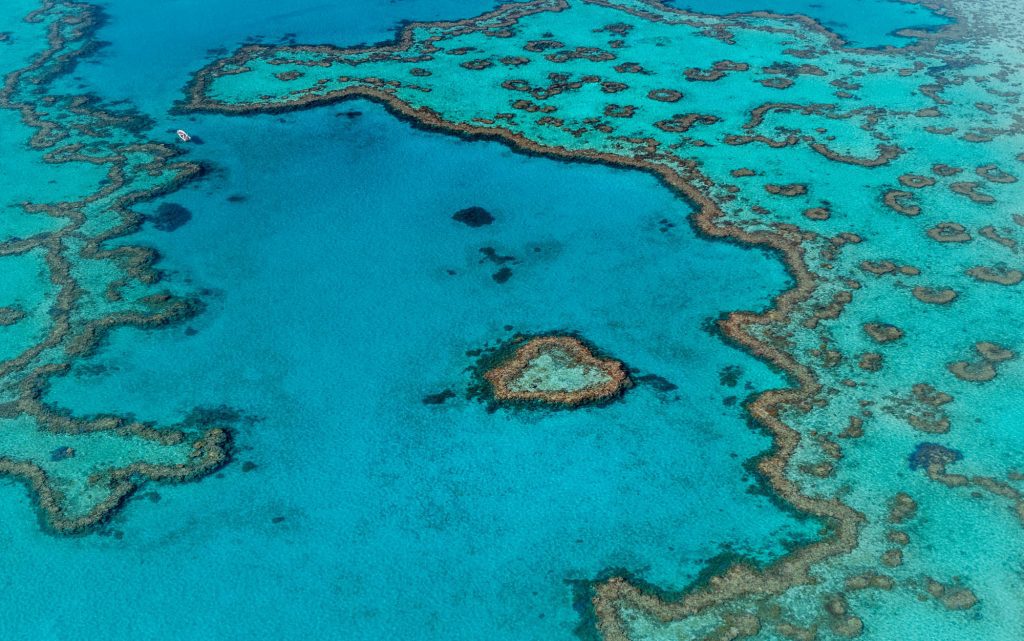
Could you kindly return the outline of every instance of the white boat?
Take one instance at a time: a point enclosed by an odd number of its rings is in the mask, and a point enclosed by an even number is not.
[[[175,131],[177,135],[182,142],[188,142],[191,140],[191,136],[188,133],[181,129]]]

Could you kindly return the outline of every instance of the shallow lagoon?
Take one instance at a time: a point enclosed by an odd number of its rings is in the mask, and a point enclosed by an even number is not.
[[[253,420],[240,422],[239,461],[256,463],[252,472],[233,464],[220,478],[160,492],[157,507],[143,497],[110,526],[125,538],[74,542],[118,578],[126,565],[145,557],[140,584],[172,570],[183,596],[172,603],[158,590],[170,630],[215,625],[219,637],[271,631],[292,638],[346,628],[348,638],[374,638],[387,629],[405,637],[427,628],[443,638],[569,638],[578,620],[567,579],[591,579],[607,568],[623,567],[671,590],[693,579],[707,558],[729,551],[769,560],[784,550],[772,542],[813,536],[815,524],[798,522],[752,491],[742,464],[769,444],[745,424],[737,399],[782,381],[701,327],[726,308],[761,308],[787,283],[782,269],[759,253],[695,238],[685,221],[686,206],[646,175],[516,156],[496,144],[463,142],[414,130],[366,102],[284,118],[201,118],[196,127],[209,141],[197,151],[222,169],[172,200],[193,210],[193,220],[170,235],[150,228],[130,240],[159,247],[173,283],[206,290],[207,310],[188,325],[160,332],[118,331],[100,354],[54,386],[48,398],[83,413],[117,408],[147,420],[178,421],[194,407],[233,407]],[[466,352],[510,335],[507,324],[519,331],[576,330],[644,374],[656,374],[680,387],[669,393],[643,383],[617,404],[571,412],[489,412],[483,403],[456,398],[442,405],[423,404],[423,397],[451,388],[461,397],[470,382]],[[450,219],[457,208],[483,206],[496,216],[493,225],[474,229]],[[516,258],[509,282],[497,284],[482,247]],[[736,386],[722,385],[718,373],[728,366],[743,368]],[[253,139],[275,141],[259,156],[248,152]],[[111,602],[96,611],[97,623],[119,611]],[[39,545],[30,530],[22,545]]]

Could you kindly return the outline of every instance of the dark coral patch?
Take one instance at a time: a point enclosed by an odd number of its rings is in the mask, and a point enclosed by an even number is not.
[[[634,377],[637,382],[648,385],[658,392],[665,393],[678,390],[678,386],[665,378],[655,374],[639,375]]]
[[[604,115],[609,117],[624,118],[630,118],[636,113],[636,107],[629,105],[607,104],[604,109]]]
[[[963,225],[953,222],[940,222],[927,231],[928,236],[937,242],[950,243],[970,242],[971,236]]]
[[[981,204],[991,204],[996,202],[996,199],[990,195],[979,191],[980,183],[968,181],[950,183],[949,189],[953,192],[968,198],[973,202]]]
[[[515,256],[498,254],[494,247],[484,247],[479,250],[484,257],[480,262],[489,261],[498,265],[503,265],[510,262],[514,263],[518,262]]]
[[[772,195],[777,195],[789,197],[792,197],[806,194],[808,190],[806,185],[797,183],[792,184],[769,184],[765,185],[765,190]]]
[[[57,462],[72,458],[74,457],[76,453],[73,447],[67,446],[63,446],[52,451],[50,457],[51,461]]]
[[[562,63],[582,59],[594,62],[602,62],[616,59],[614,55],[595,47],[577,47],[573,50],[568,50],[546,55],[545,58],[551,62]]]
[[[932,170],[935,174],[943,177],[947,177],[955,175],[963,171],[961,168],[954,167],[943,163],[939,163],[932,166]]]
[[[178,229],[190,221],[192,217],[192,213],[182,205],[171,203],[164,203],[158,207],[156,213],[149,218],[157,230],[165,232],[171,232]]]
[[[1019,284],[1024,278],[1024,272],[1019,270],[1010,268],[1002,264],[993,267],[981,266],[971,268],[966,271],[966,274],[979,281],[993,283],[1006,286],[1011,286]]]
[[[694,67],[685,69],[683,73],[685,78],[689,81],[698,81],[713,82],[721,79],[726,76],[728,71],[747,71],[749,67],[748,63],[736,62],[728,60],[714,62],[710,69],[703,69]]]
[[[932,465],[939,465],[943,466],[963,459],[963,455],[960,451],[944,447],[935,443],[925,442],[917,445],[914,450],[908,458],[909,465],[911,470],[926,469]]]
[[[529,64],[530,59],[522,56],[504,56],[500,61],[503,65],[512,67],[516,67],[524,65]]]
[[[683,98],[683,94],[678,91],[670,89],[653,89],[648,94],[648,98],[656,101],[672,103],[676,102]]]
[[[696,124],[711,125],[718,123],[721,119],[715,115],[705,114],[689,113],[691,114],[676,114],[670,119],[662,120],[655,123],[655,127],[663,131],[670,133],[685,133]]]
[[[863,325],[863,329],[875,342],[884,343],[895,341],[903,337],[903,331],[897,327],[889,324],[876,322],[870,322]]]
[[[976,173],[983,178],[994,183],[1010,184],[1017,181],[1016,177],[1004,171],[994,164],[986,164],[976,168]]]
[[[557,49],[561,49],[565,47],[564,43],[556,40],[549,40],[535,40],[527,42],[523,47],[526,51],[538,53],[548,50]]]
[[[450,399],[455,397],[455,393],[451,389],[446,389],[441,392],[424,396],[421,402],[425,405],[441,405]]]
[[[462,209],[453,214],[452,219],[470,227],[476,228],[492,224],[495,220],[492,214],[483,208],[478,206],[474,206]]]
[[[907,216],[916,216],[920,214],[921,210],[920,206],[909,202],[913,195],[909,192],[902,190],[897,190],[893,189],[886,192],[883,196],[883,202],[890,208],[900,214]]]
[[[20,307],[9,306],[7,307],[0,307],[0,326],[9,326],[21,321],[26,317],[26,312]]]
[[[634,62],[624,62],[612,68],[617,72],[620,73],[650,74],[640,63]]]
[[[803,215],[810,220],[821,221],[828,220],[831,215],[829,208],[825,207],[815,207],[807,209],[803,212]]]
[[[495,282],[499,284],[503,284],[509,280],[513,276],[513,271],[508,267],[503,267],[493,274],[492,273],[492,278]]]
[[[738,383],[743,371],[741,367],[733,365],[730,365],[723,368],[719,371],[719,383],[724,386],[731,387],[735,387]]]
[[[901,184],[907,187],[918,189],[930,186],[935,184],[936,180],[930,177],[914,174],[904,174],[898,177]]]
[[[944,305],[950,303],[956,299],[958,295],[955,290],[948,288],[940,288],[921,286],[917,286],[912,291],[913,296],[922,302],[930,304]]]
[[[483,70],[494,66],[494,63],[486,59],[475,59],[460,64],[461,67],[470,70]]]

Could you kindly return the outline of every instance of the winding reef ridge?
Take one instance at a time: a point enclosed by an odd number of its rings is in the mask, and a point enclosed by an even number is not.
[[[764,315],[735,312],[718,323],[725,336],[789,374],[793,387],[762,393],[746,409],[774,438],[775,447],[756,464],[783,501],[826,522],[821,538],[760,569],[737,563],[676,594],[663,593],[616,574],[590,585],[590,611],[603,638],[886,638],[889,620],[916,619],[923,638],[1018,639],[1024,631],[1019,554],[1024,508],[1019,396],[1022,379],[1020,360],[1022,191],[1021,41],[1014,3],[949,0],[928,5],[956,21],[939,32],[904,32],[916,40],[905,48],[854,49],[809,18],[758,13],[718,17],[689,13],[649,0],[535,0],[508,4],[472,20],[408,25],[394,44],[348,49],[325,45],[246,46],[196,73],[181,109],[238,114],[289,111],[363,96],[381,102],[396,114],[425,127],[471,138],[499,139],[524,152],[647,170],[697,204],[693,222],[707,236],[768,248],[784,260],[797,283]]]
[[[199,173],[197,164],[177,161],[174,148],[150,142],[146,133],[153,123],[136,113],[103,105],[91,96],[63,95],[52,90],[54,82],[93,49],[97,15],[90,5],[52,0],[25,11],[19,2],[4,6],[4,16],[19,29],[6,37],[17,55],[23,55],[24,66],[5,75],[0,94],[0,109],[16,117],[7,126],[22,127],[41,159],[19,168],[23,158],[12,152],[0,177],[5,196],[49,194],[53,201],[24,201],[5,210],[0,245],[0,388],[0,473],[25,481],[36,497],[44,524],[61,533],[81,532],[108,518],[144,480],[184,481],[207,474],[227,461],[229,434],[224,429],[194,424],[158,426],[115,415],[79,417],[41,400],[51,378],[67,371],[73,361],[91,352],[106,333],[120,326],[159,327],[194,314],[199,302],[160,289],[152,250],[126,245],[111,247],[106,242],[137,229],[140,217],[130,209],[134,204],[172,190]]]

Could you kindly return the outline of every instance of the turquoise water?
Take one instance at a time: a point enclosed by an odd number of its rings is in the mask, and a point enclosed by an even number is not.
[[[188,125],[206,141],[189,155],[212,164],[213,174],[165,200],[188,207],[192,220],[169,234],[149,225],[126,241],[158,248],[167,287],[202,294],[205,310],[185,325],[157,332],[117,330],[99,352],[53,383],[47,399],[78,413],[115,412],[165,424],[178,423],[196,408],[228,408],[238,413],[238,462],[204,483],[143,492],[98,536],[67,540],[39,534],[19,486],[4,490],[10,577],[23,586],[5,607],[23,614],[39,598],[59,599],[77,620],[113,639],[145,636],[327,638],[378,638],[384,628],[396,636],[459,639],[571,638],[578,620],[571,581],[586,581],[611,568],[626,568],[653,583],[678,588],[693,580],[709,558],[731,553],[766,562],[814,535],[818,526],[778,510],[743,466],[770,443],[746,424],[740,404],[755,390],[782,384],[779,377],[704,329],[708,320],[731,308],[763,308],[789,281],[779,264],[761,253],[698,239],[685,221],[690,206],[641,174],[518,156],[493,143],[466,143],[414,130],[370,103],[354,103],[337,110],[240,121],[206,116]],[[509,336],[514,331],[574,330],[639,370],[679,386],[668,392],[645,383],[611,407],[572,413],[491,413],[477,400],[465,400],[471,351]],[[182,69],[200,65],[213,35],[151,28],[164,18],[115,6],[100,36],[112,42],[95,63],[76,70],[74,82],[146,106],[158,119],[155,131],[174,124],[158,116],[178,94]],[[397,15],[388,6],[356,15],[365,22],[348,40],[385,38]],[[154,64],[131,47],[162,36],[182,45],[144,49],[181,55],[181,67]],[[473,230],[450,219],[455,211],[475,204],[494,214],[494,224]],[[53,623],[43,611],[7,628],[8,638],[30,638]],[[492,280],[499,266],[483,259],[484,246],[517,257],[508,283]],[[241,40],[256,27],[226,21],[208,28],[221,39],[228,23]],[[441,406],[425,405],[422,398],[449,388],[459,395]],[[92,632],[51,627],[54,639],[92,638]],[[319,20],[288,26],[315,38]],[[719,382],[725,368],[740,368],[738,381]],[[82,590],[93,581],[117,590]],[[737,272],[747,285],[729,287]],[[139,209],[154,214],[161,200]]]
[[[497,6],[493,0],[368,0],[357,2],[330,2],[303,0],[298,2],[223,0],[176,0],[172,2],[139,3],[128,0],[107,0],[99,3],[110,17],[99,36],[109,43],[68,81],[80,79],[82,89],[99,92],[106,97],[127,99],[151,116],[162,118],[174,101],[180,99],[183,79],[198,66],[246,41],[274,42],[288,37],[315,42],[372,43],[390,39],[404,21],[423,21],[471,17]],[[182,19],[187,22],[188,28],[180,28]]]
[[[192,126],[209,141],[195,152],[218,163],[215,175],[172,197],[194,213],[191,222],[168,235],[148,227],[131,241],[158,247],[172,282],[207,291],[205,312],[184,326],[161,332],[118,331],[100,353],[54,383],[49,397],[81,412],[117,411],[174,424],[194,407],[228,406],[252,418],[239,423],[239,461],[257,464],[250,473],[232,465],[221,479],[164,491],[158,506],[141,499],[109,526],[126,534],[120,543],[98,540],[92,554],[124,563],[148,553],[142,585],[172,568],[191,595],[165,611],[167,629],[210,630],[235,639],[269,630],[298,637],[345,629],[347,638],[374,638],[385,624],[397,636],[435,635],[450,639],[570,638],[577,621],[568,580],[586,580],[609,568],[625,567],[659,585],[680,586],[693,579],[706,559],[727,551],[768,560],[784,552],[779,542],[812,538],[817,526],[792,519],[755,492],[742,464],[769,444],[746,425],[736,399],[782,381],[762,366],[701,329],[705,319],[733,307],[763,307],[788,281],[779,267],[760,253],[697,239],[685,223],[688,206],[642,174],[518,157],[494,143],[464,143],[414,130],[369,103],[349,104],[364,115],[352,119],[327,111],[243,120],[203,117]],[[657,374],[680,388],[667,393],[644,384],[611,407],[570,413],[488,412],[485,404],[461,398],[469,382],[466,352],[510,335],[505,325],[519,331],[576,330],[645,374]],[[516,257],[511,280],[499,286],[491,277],[498,267],[482,259],[481,246]],[[473,230],[449,218],[458,208],[483,205],[497,220]],[[422,398],[449,388],[459,395],[442,406],[424,405]],[[729,366],[743,368],[735,387],[720,384],[718,373]],[[256,158],[245,151],[254,139],[274,141]],[[736,274],[749,285],[725,290]],[[141,624],[122,633],[128,639],[148,628]],[[675,226],[663,233],[658,222],[667,217]]]
[[[724,221],[750,231],[789,234],[787,224],[814,231],[798,242],[819,289],[789,313],[749,332],[811,371],[824,392],[775,409],[800,440],[783,472],[801,491],[783,496],[754,468],[779,446],[746,408],[762,391],[794,385],[799,377],[741,350],[715,323],[734,310],[766,311],[795,282],[778,253],[696,232],[696,206],[647,172],[513,152],[514,145],[427,131],[364,98],[294,112],[237,116],[179,111],[190,74],[247,43],[327,43],[341,47],[390,39],[405,21],[468,19],[497,7],[493,2],[434,0],[360,3],[112,0],[96,37],[108,44],[29,96],[93,94],[153,119],[89,137],[95,114],[73,112],[63,97],[51,111],[80,126],[87,154],[115,150],[131,160],[125,192],[158,186],[166,193],[139,202],[140,229],[118,234],[115,201],[71,206],[85,221],[37,214],[21,204],[75,201],[114,183],[101,162],[52,163],[25,143],[34,133],[15,109],[0,110],[2,206],[0,303],[19,319],[0,328],[0,455],[39,464],[74,517],[107,499],[112,469],[129,469],[139,489],[102,522],[68,536],[13,475],[0,482],[0,533],[7,598],[0,602],[0,639],[524,639],[621,638],[606,618],[598,631],[590,598],[621,575],[667,606],[610,601],[628,639],[706,638],[740,612],[757,617],[758,629],[731,638],[801,638],[787,624],[824,638],[1017,639],[1022,628],[1016,604],[1019,527],[1018,360],[998,361],[994,382],[957,380],[946,365],[979,357],[973,343],[985,339],[1019,352],[1016,290],[965,276],[976,265],[1019,267],[1017,250],[985,239],[984,224],[1010,239],[1021,188],[974,172],[989,161],[1012,173],[1019,140],[1012,129],[983,145],[960,134],[1011,126],[1015,108],[1009,91],[1019,74],[1008,38],[936,44],[918,66],[895,54],[831,52],[814,34],[774,35],[775,21],[731,22],[740,46],[709,38],[676,41],[677,28],[616,9],[661,11],[637,0],[614,0],[612,9],[581,3],[525,21],[527,31],[498,39],[434,30],[477,47],[473,57],[518,51],[527,38],[610,39],[597,28],[621,19],[636,28],[619,56],[642,62],[652,75],[622,73],[634,88],[679,87],[687,94],[680,103],[647,104],[615,134],[648,135],[643,126],[676,113],[712,113],[721,118],[666,137],[660,162],[692,161],[717,185],[698,192],[721,204]],[[521,334],[574,333],[629,367],[636,386],[612,402],[573,410],[492,406],[473,396],[479,353]],[[919,5],[899,3],[679,2],[674,5],[719,15],[761,9],[810,15],[858,47],[909,44],[900,28],[937,29],[947,21]],[[856,509],[855,543],[809,566],[813,582],[786,577],[783,588],[713,602],[698,615],[670,608],[720,589],[707,579],[738,560],[769,570],[746,581],[761,590],[799,551],[830,542],[842,519],[804,500],[809,497]],[[429,104],[455,124],[508,109],[496,71],[471,71],[438,55],[431,93],[399,90],[390,106]],[[786,91],[751,83],[741,71],[713,83],[687,83],[680,69],[730,58],[750,61],[755,80],[799,45],[821,46],[821,74],[800,74]],[[162,290],[197,301],[194,313],[145,330],[123,322],[88,354],[75,353],[75,336],[96,319],[164,313],[145,297]],[[45,24],[22,23],[35,2],[17,0],[0,12],[0,60],[6,72],[26,66],[44,46]],[[213,426],[232,430],[231,461],[184,484],[158,483],[147,467],[196,465],[190,446]],[[219,77],[211,96],[273,109],[280,89],[259,62],[251,73]],[[881,194],[940,161],[964,165],[963,174],[911,194],[924,213],[897,218]],[[180,126],[195,135],[180,159],[204,163],[206,174],[181,186],[170,171],[147,164]],[[933,410],[909,402],[911,385],[927,381],[956,399],[940,406],[954,427],[924,433],[907,422]],[[90,253],[89,241],[108,232],[104,248],[148,247],[156,251],[159,280]],[[83,294],[69,306],[70,335],[15,367],[12,360],[46,339],[61,315],[70,279],[55,274],[63,256]],[[527,139],[581,154],[612,149],[600,135],[522,128]],[[572,123],[632,97],[583,91],[552,100]],[[934,104],[919,87],[946,78],[960,58],[995,61],[945,88],[942,114],[906,115]],[[749,127],[750,109],[778,97],[799,105],[835,102],[854,116],[772,111]],[[936,244],[924,232],[943,219],[962,222],[975,239],[968,245]],[[956,286],[958,303],[931,306],[910,295],[915,285]],[[908,153],[872,168],[827,156],[873,158],[879,141],[899,143]],[[860,261],[887,259],[921,268],[922,276],[870,275]],[[864,333],[864,321],[897,323],[906,337],[881,347]],[[981,599],[963,609],[941,605],[930,578]],[[893,525],[887,512],[896,491],[914,496],[919,513]],[[955,449],[949,480],[913,456]],[[945,188],[974,179],[998,204],[972,202]],[[404,63],[384,58],[359,75],[407,79]],[[451,218],[465,207],[484,207],[494,222],[474,228]],[[183,430],[183,442],[162,443],[135,424]],[[894,581],[892,589],[857,589],[855,577],[876,573]],[[539,57],[517,74],[543,84],[552,68]],[[808,184],[808,195],[766,195],[775,184]],[[885,357],[880,374],[856,365],[871,350]],[[836,292],[851,292],[852,301],[830,317],[827,306]],[[923,125],[957,125],[958,135],[941,138]],[[864,437],[843,433],[852,416],[864,419]],[[737,132],[765,137],[743,146],[724,141]],[[795,131],[811,137],[799,143],[764,145]],[[576,62],[553,68],[581,75],[597,66]],[[829,220],[812,220],[802,212],[817,205],[829,209]],[[51,368],[34,406],[36,368]],[[120,429],[83,433],[116,415]],[[328,65],[301,70],[335,80]],[[860,86],[837,96],[835,78]]]

